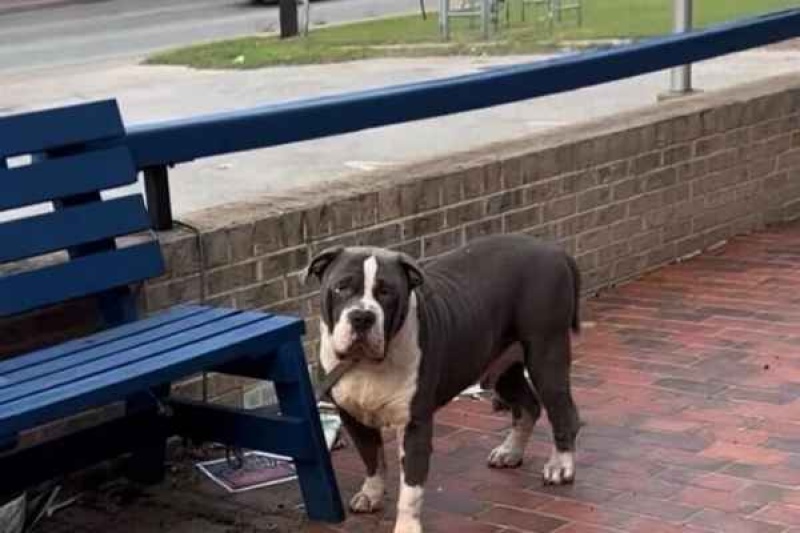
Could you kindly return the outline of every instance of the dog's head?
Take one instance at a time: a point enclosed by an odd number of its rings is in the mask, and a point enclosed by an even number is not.
[[[403,325],[409,310],[409,299],[412,291],[423,282],[423,273],[413,259],[404,254],[383,249],[367,247],[336,247],[323,251],[313,258],[305,275],[317,277],[321,284],[321,306],[322,320],[331,336],[332,346],[338,358],[355,358],[379,362],[385,358],[388,345]]]

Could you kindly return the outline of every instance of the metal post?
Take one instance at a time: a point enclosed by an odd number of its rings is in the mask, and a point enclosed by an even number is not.
[[[450,37],[449,24],[449,0],[439,0],[439,19],[440,33],[443,40],[448,41]]]
[[[482,0],[481,5],[481,28],[484,40],[488,40],[490,35],[491,0]]]
[[[307,37],[309,33],[310,25],[310,0],[304,0],[303,11],[303,25],[302,32],[303,36]]]
[[[280,32],[280,36],[282,39],[297,36],[299,30],[297,10],[297,0],[279,0],[279,10]]]
[[[173,221],[168,176],[168,170],[166,166],[146,167],[143,172],[144,176],[145,195],[147,200],[147,205],[152,229],[161,231],[173,229]]]
[[[682,33],[691,31],[692,27],[693,11],[693,0],[674,0],[674,33]],[[692,68],[691,64],[687,64],[675,67],[671,71],[671,85],[670,92],[674,95],[686,94],[692,92]]]

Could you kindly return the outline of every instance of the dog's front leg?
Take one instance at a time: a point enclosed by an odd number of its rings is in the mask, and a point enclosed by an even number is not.
[[[401,482],[398,500],[397,517],[394,533],[422,533],[421,516],[425,484],[429,471],[430,457],[432,452],[433,420],[424,421],[412,421],[399,431],[398,441],[401,465]]]
[[[350,509],[356,513],[368,513],[377,511],[382,508],[385,489],[386,465],[382,436],[380,430],[366,426],[362,424],[343,410],[339,410],[342,422],[356,447],[366,467],[366,477],[359,492],[350,500]]]

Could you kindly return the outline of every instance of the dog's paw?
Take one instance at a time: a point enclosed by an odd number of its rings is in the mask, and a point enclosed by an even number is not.
[[[551,457],[544,466],[543,471],[543,479],[545,484],[550,485],[560,485],[572,483],[575,477],[575,462],[574,453],[570,452],[560,452],[553,450]]]
[[[523,461],[523,451],[517,447],[508,446],[506,442],[491,451],[488,457],[488,466],[492,468],[516,468],[522,465]]]
[[[411,518],[399,516],[392,533],[422,533],[423,531],[421,523],[418,518]]]
[[[353,497],[350,501],[350,508],[353,513],[371,513],[379,511],[383,505],[382,497],[377,497],[374,495],[370,495],[363,491],[362,491],[353,496]]]

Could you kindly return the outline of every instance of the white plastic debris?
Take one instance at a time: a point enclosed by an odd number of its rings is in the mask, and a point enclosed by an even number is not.
[[[0,533],[23,533],[26,510],[26,495],[22,494],[17,498],[0,506]]]
[[[480,384],[474,384],[461,392],[459,396],[473,399],[477,400],[481,400],[486,391],[482,388]]]
[[[334,405],[327,402],[319,402],[318,407],[320,418],[328,449],[332,451],[343,447],[344,443],[341,437],[341,433],[342,423]]]
[[[40,510],[36,516],[30,520],[30,524],[26,524],[26,531],[32,531],[39,522],[47,518],[51,518],[55,513],[76,503],[81,498],[80,494],[71,497],[59,502],[57,500],[61,492],[62,487],[59,485],[53,488],[47,495],[43,495],[44,503],[40,506]],[[32,500],[29,505],[32,510],[37,504]]]

